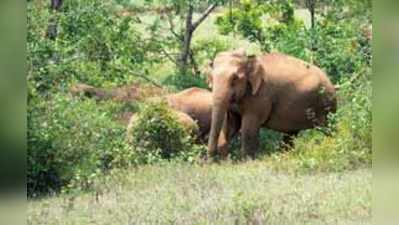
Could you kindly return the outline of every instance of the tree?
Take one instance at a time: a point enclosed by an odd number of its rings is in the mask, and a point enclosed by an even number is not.
[[[60,10],[61,7],[63,3],[63,0],[51,0],[51,9],[56,10]]]
[[[169,10],[162,10],[161,19],[166,18],[167,24],[168,22],[169,37],[173,38],[178,44],[178,53],[172,54],[167,51],[166,47],[161,50],[163,54],[167,56],[168,59],[175,63],[179,74],[186,74],[190,66],[196,75],[200,73],[195,58],[195,54],[192,49],[191,46],[194,33],[202,22],[217,8],[217,6],[222,4],[227,0],[210,0],[206,1],[194,0],[189,0],[185,1],[179,0],[163,0],[163,7]],[[176,25],[175,17],[179,19]],[[194,17],[198,17],[195,20]],[[160,40],[164,42],[166,40]],[[195,15],[197,12],[198,16]]]
[[[311,19],[311,28],[314,29],[315,25],[315,12],[316,4],[316,0],[306,0],[305,3],[306,6],[310,13]]]
[[[183,37],[183,41],[181,47],[179,61],[179,70],[180,74],[185,74],[187,71],[188,63],[190,58],[192,65],[193,63],[195,67],[195,63],[193,54],[191,50],[191,42],[194,32],[198,27],[206,18],[216,7],[217,5],[214,3],[210,4],[207,8],[195,22],[193,20],[194,6],[194,2],[191,0],[189,0],[187,4],[187,9],[185,21],[185,27]]]
[[[53,12],[53,16],[54,17],[50,18],[48,27],[46,35],[48,38],[53,40],[57,37],[58,29],[58,25],[56,16],[57,10],[58,12],[61,8],[63,3],[63,0],[50,0],[50,10],[52,14]]]

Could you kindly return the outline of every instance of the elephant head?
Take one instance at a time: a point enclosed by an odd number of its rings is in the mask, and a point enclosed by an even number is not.
[[[256,56],[247,56],[244,50],[234,50],[236,51],[231,51],[219,53],[211,64],[210,66],[208,79],[211,84],[213,98],[212,121],[208,147],[208,154],[212,155],[216,153],[217,143],[223,123],[226,117],[226,113],[231,108],[233,104],[239,103],[242,98],[246,95],[256,95],[263,81],[263,70],[260,64],[259,64]]]

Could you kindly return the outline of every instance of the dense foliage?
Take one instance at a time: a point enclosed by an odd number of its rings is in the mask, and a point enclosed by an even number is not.
[[[52,100],[45,101],[38,99],[31,99],[29,103],[28,114],[28,145],[29,143],[28,156],[27,185],[29,194],[40,192],[56,191],[64,185],[68,184],[72,181],[74,186],[85,188],[90,186],[91,180],[97,175],[108,169],[123,166],[129,165],[130,153],[124,141],[124,137],[125,127],[117,123],[112,121],[112,114],[117,106],[111,103],[100,105],[91,100],[87,100],[83,101],[59,94],[57,94],[50,99]]]
[[[125,127],[113,122],[114,114],[126,106],[111,103],[100,105],[93,101],[82,101],[69,97],[68,90],[70,85],[78,81],[97,86],[112,86],[128,83],[137,78],[131,74],[131,70],[141,74],[145,69],[144,65],[151,65],[152,59],[147,51],[148,44],[134,29],[131,17],[123,17],[118,14],[111,1],[66,1],[61,11],[57,12],[48,11],[48,5],[41,1],[32,2],[28,4],[28,36],[27,40],[28,64],[28,193],[55,191],[72,181],[79,186],[85,187],[89,185],[91,177],[106,169],[127,164],[128,159],[123,139]],[[58,34],[55,40],[48,38],[46,34],[47,25],[50,20],[56,20],[58,24]]]
[[[156,162],[163,159],[167,159],[180,158],[178,159],[193,161],[198,155],[203,148],[194,144],[197,127],[187,127],[183,124],[179,123],[177,116],[167,105],[165,102],[154,102],[150,103],[147,103],[138,114],[128,133],[129,144],[136,155],[135,161],[139,164]]]
[[[175,11],[186,2],[166,0],[168,6],[162,6],[161,1],[71,0],[65,2],[59,11],[48,10],[50,1],[28,1],[28,17],[27,57],[28,73],[28,168],[27,175],[29,196],[57,191],[64,187],[85,189],[91,186],[93,180],[111,169],[172,160],[195,161],[205,150],[205,146],[194,144],[193,139],[163,104],[151,104],[140,107],[135,103],[105,101],[101,102],[85,98],[72,97],[69,92],[70,86],[78,82],[109,88],[134,82],[145,84],[149,82],[160,84],[166,89],[177,90],[193,86],[206,87],[205,76],[195,68],[185,74],[179,73],[175,59],[181,49],[181,44],[168,27],[171,15],[177,31],[184,32],[184,11]],[[334,171],[371,166],[371,72],[371,1],[339,0],[317,2],[315,27],[310,27],[306,20],[297,15],[298,9],[304,6],[294,1],[270,1],[244,0],[230,2],[232,7],[222,6],[208,17],[193,35],[191,50],[195,66],[200,67],[213,58],[218,52],[244,46],[254,52],[280,51],[314,63],[327,72],[334,83],[340,86],[338,112],[331,116],[329,128],[301,132],[293,148],[285,152],[280,151],[280,134],[263,129],[261,136],[262,150],[258,157],[277,169],[297,171]],[[138,123],[133,131],[133,143],[126,142],[126,127],[115,120],[120,112],[132,112],[141,109]],[[226,1],[196,1],[195,19],[211,3],[222,4]],[[50,22],[58,25],[56,39],[49,38],[46,33]],[[232,145],[232,159],[239,159],[237,141]],[[169,13],[170,7],[178,14]]]
[[[369,17],[359,15],[370,14],[370,11],[356,11],[348,13],[346,8],[349,4],[339,1],[333,1],[329,4],[324,5],[325,9],[325,13],[319,16],[315,27],[311,28],[305,24],[303,20],[294,16],[294,4],[290,1],[281,1],[264,3],[254,0],[245,0],[231,11],[227,10],[223,15],[217,18],[216,22],[221,33],[237,32],[252,41],[258,42],[263,51],[277,51],[298,57],[306,61],[310,61],[319,66],[327,72],[335,82],[339,82],[342,77],[347,77],[363,69],[364,66],[369,66],[371,58],[371,43],[367,32],[371,32],[369,26]],[[358,5],[354,3],[350,7],[355,7],[359,8],[364,5]]]

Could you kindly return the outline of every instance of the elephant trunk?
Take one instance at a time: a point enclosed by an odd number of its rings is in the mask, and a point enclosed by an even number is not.
[[[219,136],[224,122],[226,111],[227,113],[228,104],[222,103],[218,103],[214,104],[212,111],[211,129],[210,132],[208,146],[208,156],[212,156],[211,157],[216,155]]]

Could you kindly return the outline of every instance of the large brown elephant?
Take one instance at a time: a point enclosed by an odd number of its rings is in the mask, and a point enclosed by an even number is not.
[[[208,156],[216,156],[217,145],[222,127],[226,127],[226,112],[230,111],[233,105],[237,105],[241,120],[241,152],[254,158],[258,145],[258,130],[263,127],[289,134],[294,134],[301,130],[325,125],[327,120],[327,113],[336,111],[336,103],[335,88],[325,73],[317,67],[294,57],[278,53],[272,53],[256,56],[247,56],[243,50],[220,52],[211,64],[210,75],[210,80],[212,84],[213,102],[212,122],[208,145]]]

